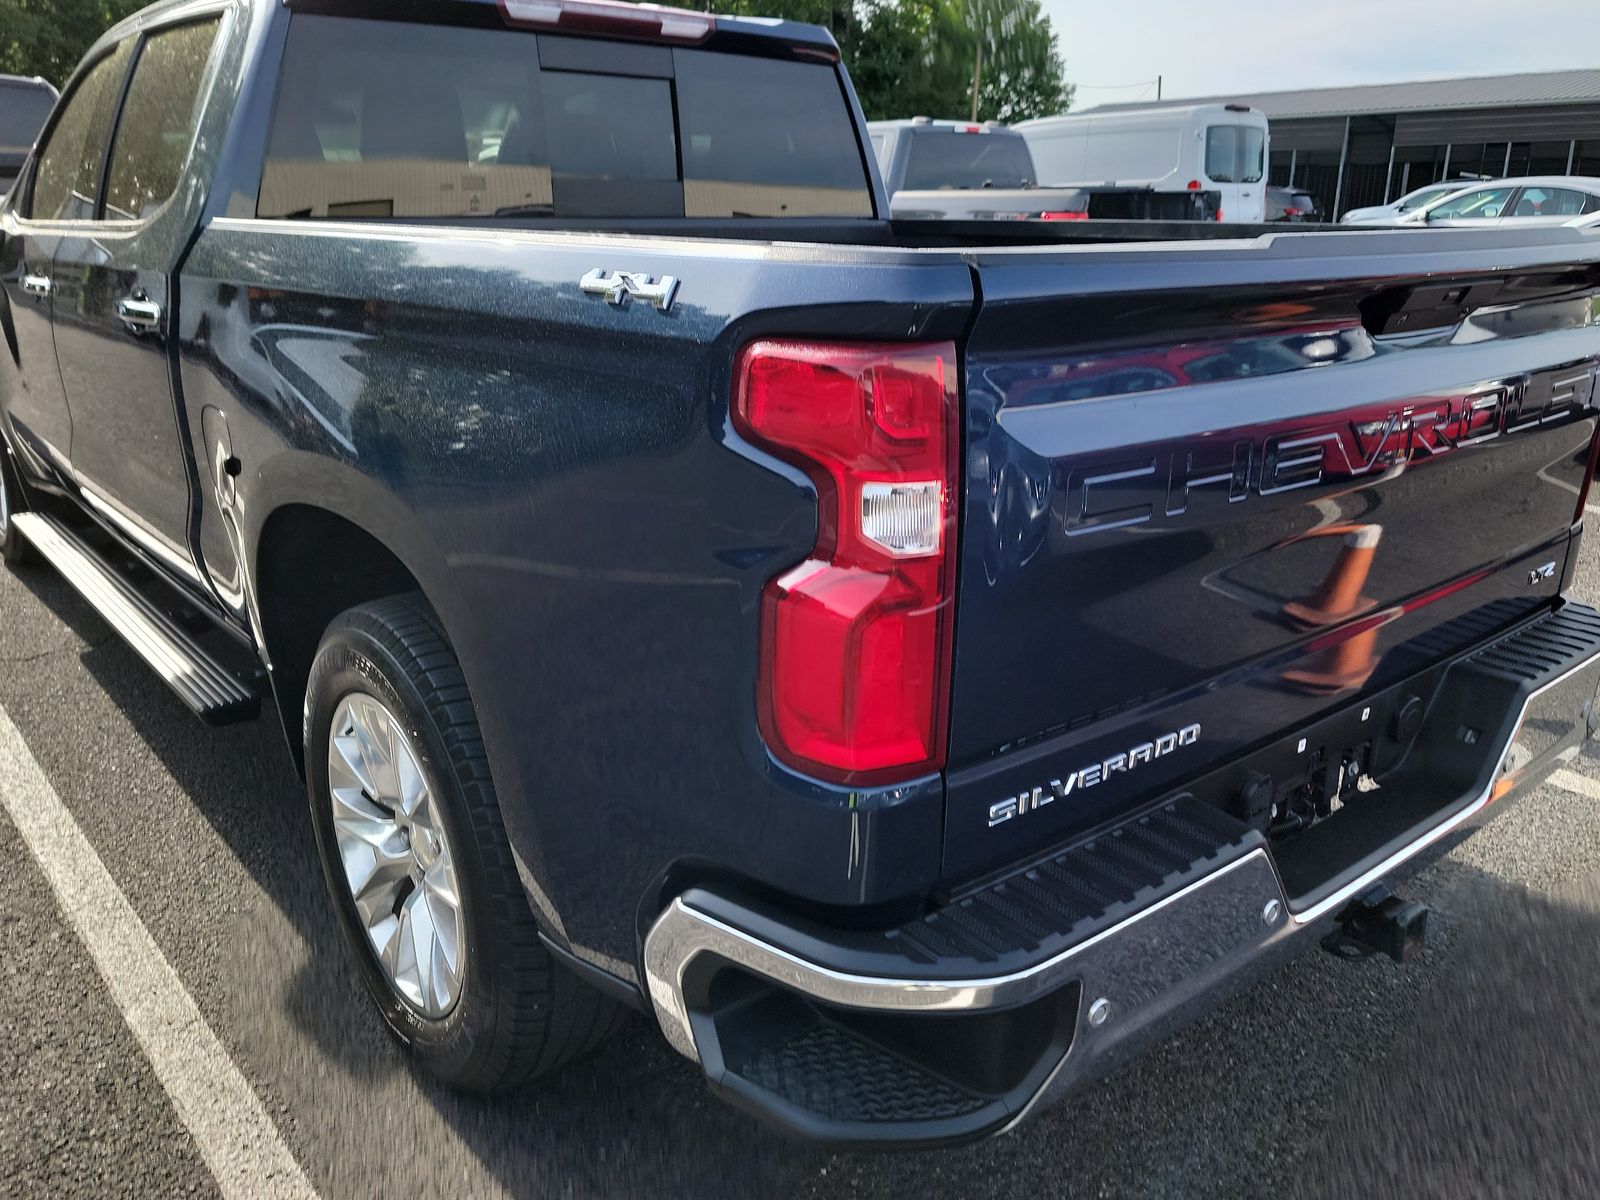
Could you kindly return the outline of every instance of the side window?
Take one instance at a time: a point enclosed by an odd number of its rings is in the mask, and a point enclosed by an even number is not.
[[[136,63],[112,149],[106,196],[106,217],[133,220],[147,216],[163,205],[177,187],[196,130],[201,82],[220,21],[214,18],[159,31],[147,39]]]
[[[535,37],[521,33],[299,14],[292,18],[257,208],[259,216],[308,218],[489,216],[500,212],[551,215],[552,186]]]
[[[1433,202],[1449,194],[1451,188],[1441,188],[1437,189],[1424,189],[1413,193],[1399,203],[1397,212],[1407,213]]]
[[[1529,188],[1524,194],[1524,198],[1542,192],[1542,196],[1538,201],[1533,215],[1548,217],[1553,216],[1574,216],[1582,214],[1587,194],[1571,189],[1548,188],[1540,189]],[[1528,215],[1523,212],[1523,201],[1519,201],[1517,215]]]
[[[35,220],[92,220],[99,186],[100,172],[112,117],[133,45],[132,39],[120,43],[113,51],[93,66],[69,95],[41,151],[26,215]]]
[[[1491,219],[1501,216],[1513,192],[1514,188],[1491,188],[1471,191],[1436,205],[1427,211],[1426,216],[1428,220],[1449,219]]]

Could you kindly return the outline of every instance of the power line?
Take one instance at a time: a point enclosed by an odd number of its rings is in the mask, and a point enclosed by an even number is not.
[[[1113,85],[1096,85],[1073,80],[1075,86],[1097,90],[1119,90],[1135,88],[1148,88],[1157,84],[1157,77],[1148,80],[1139,82]]]

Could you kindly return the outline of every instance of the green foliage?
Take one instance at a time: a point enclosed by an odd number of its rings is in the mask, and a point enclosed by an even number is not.
[[[1065,111],[1072,99],[1072,85],[1066,82],[1057,37],[1038,0],[734,0],[733,4],[696,0],[701,6],[733,14],[771,16],[824,25],[838,41],[868,119],[881,119],[925,115],[941,118],[971,117],[974,72],[979,76],[978,119],[1011,122]]]
[[[966,116],[969,104],[971,62],[966,53],[967,35],[950,0],[869,0],[852,43],[841,48],[868,120],[924,115],[943,117]]]
[[[1072,87],[1065,80],[1057,37],[1038,0],[966,0],[965,13],[968,42],[973,48],[973,62],[978,62],[977,47],[982,48],[978,106],[978,118],[1012,122],[1064,112],[1072,100]]]
[[[88,47],[114,23],[149,3],[149,0],[0,0],[0,73],[43,76],[59,87],[64,84]]]

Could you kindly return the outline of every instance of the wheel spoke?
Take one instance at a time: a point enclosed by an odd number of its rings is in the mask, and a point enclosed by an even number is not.
[[[409,854],[394,855],[362,843],[353,843],[341,848],[352,897],[365,923],[370,927],[388,915],[392,915],[401,885],[409,878],[410,864]]]
[[[432,819],[428,803],[428,788],[419,766],[409,752],[403,752],[396,755],[395,766],[397,788],[396,793],[400,808],[416,822],[424,820],[422,813],[427,812],[426,822],[431,825]]]
[[[393,831],[398,829],[392,814],[371,801],[360,787],[332,787],[331,792],[336,826],[342,830],[346,828],[357,829],[371,826]]]
[[[404,728],[382,702],[364,693],[351,693],[337,707],[328,746],[330,804],[335,835],[350,896],[380,964],[402,998],[429,1018],[448,1014],[459,996],[464,976],[464,926],[458,881],[431,784]]]
[[[359,738],[352,732],[336,735],[333,739],[329,757],[329,778],[331,787],[365,792],[371,797],[373,790],[373,783],[361,753]]]
[[[434,987],[433,969],[435,957],[436,932],[432,913],[426,901],[423,890],[419,888],[411,893],[404,906],[410,944],[410,957],[415,973],[416,986],[424,1004],[430,1006],[437,1003]]]

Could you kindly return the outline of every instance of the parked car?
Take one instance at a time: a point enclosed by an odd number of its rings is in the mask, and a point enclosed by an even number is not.
[[[1079,184],[1141,184],[1157,191],[1210,190],[1219,192],[1223,220],[1255,224],[1266,219],[1265,196],[1269,141],[1268,118],[1261,112],[1239,104],[1205,104],[1054,116],[1019,122],[1016,128],[1027,140],[1042,181],[1051,187]]]
[[[1035,218],[1050,220],[1117,219],[1166,220],[1214,220],[1220,217],[1220,195],[1213,191],[1159,191],[1147,185],[1104,185],[1040,188],[1028,144],[1017,131],[996,122],[972,123],[918,118],[872,122],[867,129],[890,198],[891,213],[898,218],[972,220]]]
[[[1393,224],[1411,213],[1464,189],[1474,186],[1480,180],[1463,178],[1432,183],[1416,189],[1388,204],[1352,209],[1339,218],[1341,224]]]
[[[1478,184],[1430,203],[1403,218],[1400,224],[1445,228],[1482,228],[1511,224],[1526,227],[1564,224],[1579,216],[1600,211],[1600,178],[1552,176],[1493,180]]]
[[[365,0],[167,0],[114,27],[90,48],[0,212],[0,556],[51,563],[197,718],[215,724],[274,713],[305,787],[331,910],[375,1009],[413,1061],[456,1087],[502,1092],[587,1051],[633,1006],[731,1102],[804,1135],[850,1144],[940,1145],[1008,1128],[1303,947],[1414,956],[1427,913],[1384,890],[1579,750],[1600,680],[1600,614],[1563,598],[1578,557],[1596,429],[1600,241],[1577,230],[1303,232],[1249,238],[1224,225],[894,221],[835,41],[813,26],[587,0],[472,0],[397,6]]]
[[[37,136],[49,115],[58,95],[56,88],[43,78],[0,74],[0,198],[9,190]]]
[[[1295,222],[1321,222],[1324,218],[1314,196],[1309,192],[1302,189],[1269,185],[1266,194],[1266,219],[1270,222],[1290,221]]]

